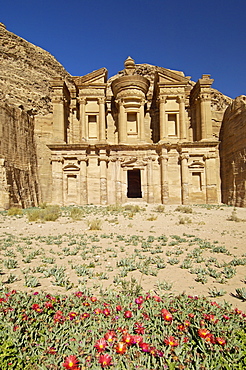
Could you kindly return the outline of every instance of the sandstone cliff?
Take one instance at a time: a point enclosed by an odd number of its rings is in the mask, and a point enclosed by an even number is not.
[[[67,80],[71,80],[69,73],[63,67],[51,54],[41,48],[36,46],[7,30],[1,22],[0,24],[0,101],[17,106],[22,106],[26,110],[31,110],[36,114],[48,114],[51,110],[50,97],[51,93],[50,88],[50,80],[55,76],[61,76]]]
[[[221,144],[220,145],[221,169],[222,193],[222,202],[231,205],[243,207],[246,207],[246,96],[238,96],[226,110],[222,124],[220,135]]]
[[[39,114],[44,115],[50,112],[52,108],[51,101],[50,80],[56,76],[62,76],[70,83],[71,79],[69,74],[57,60],[48,52],[30,43],[18,36],[8,31],[2,23],[0,23],[0,131],[0,208],[7,208],[13,206],[27,207],[37,205],[40,197],[38,183],[36,149],[34,138],[34,115]]]

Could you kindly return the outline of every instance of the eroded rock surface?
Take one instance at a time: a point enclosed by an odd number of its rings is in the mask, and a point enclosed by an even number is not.
[[[222,124],[220,135],[221,144],[220,145],[221,170],[222,192],[222,202],[232,205],[242,207],[246,207],[246,96],[243,95],[236,98],[226,110]]]
[[[0,101],[19,107],[20,106],[27,110],[31,110],[36,114],[46,114],[51,111],[50,94],[51,96],[50,83],[51,79],[58,75],[70,80],[70,75],[58,61],[48,52],[39,47],[34,45],[6,29],[1,22],[0,27]]]

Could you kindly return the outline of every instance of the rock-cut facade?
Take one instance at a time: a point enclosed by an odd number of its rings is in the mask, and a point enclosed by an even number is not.
[[[221,201],[220,185],[218,136],[224,110],[220,108],[214,91],[211,87],[213,80],[206,73],[195,83],[181,72],[145,64],[136,64],[129,56],[124,63],[124,69],[116,75],[108,79],[106,69],[102,68],[83,76],[72,77],[73,83],[68,85],[60,76],[51,80],[53,112],[46,115],[35,117],[35,130],[40,198],[43,202],[65,206],[70,205],[101,204],[119,204],[131,201],[143,201],[148,203],[203,204],[215,204]]]

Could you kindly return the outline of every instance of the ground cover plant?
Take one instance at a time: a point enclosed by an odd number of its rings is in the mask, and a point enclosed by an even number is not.
[[[78,291],[69,296],[56,296],[48,294],[9,292],[1,295],[0,302],[1,323],[0,368],[4,369],[99,369],[103,368],[128,369],[244,369],[246,365],[245,353],[246,349],[245,324],[245,315],[238,309],[233,310],[228,306],[221,307],[218,303],[199,298],[183,295],[175,296],[137,295],[131,289],[128,294],[114,293],[108,291],[96,296]]]
[[[234,208],[219,206],[142,206],[129,204],[124,206],[97,207],[93,206],[60,208],[43,205],[40,209],[3,211],[0,215],[0,285],[2,325],[2,344],[0,362],[0,369],[85,369],[89,368],[144,369],[243,369],[245,352],[245,276],[246,254],[244,248],[245,232],[244,226],[245,213],[244,209],[237,209],[238,219],[231,218]],[[189,222],[180,222],[180,216],[189,212]],[[112,341],[104,337],[110,331],[114,332]],[[172,316],[170,321],[165,319],[165,309]],[[186,320],[191,323],[180,331]],[[196,320],[189,320],[193,310]]]

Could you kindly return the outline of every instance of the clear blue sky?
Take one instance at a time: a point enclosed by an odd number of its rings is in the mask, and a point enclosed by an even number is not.
[[[53,54],[56,58],[67,70],[71,75],[83,75],[102,67],[107,67],[110,77],[122,69],[124,61],[129,55],[138,63],[147,63],[175,70],[181,70],[195,81],[203,74],[210,74],[215,81],[213,87],[233,98],[246,93],[246,0],[110,0],[2,0],[0,8],[0,22],[4,23],[8,30],[39,46]]]

